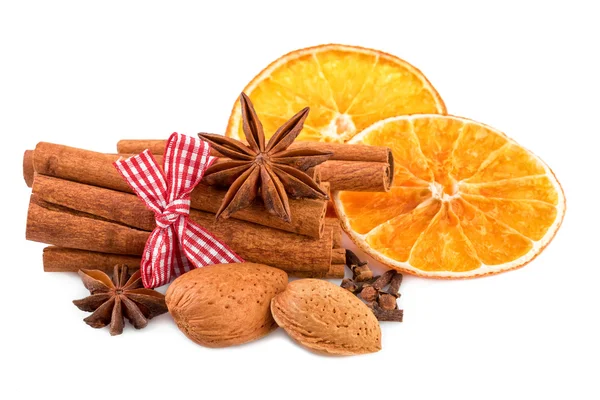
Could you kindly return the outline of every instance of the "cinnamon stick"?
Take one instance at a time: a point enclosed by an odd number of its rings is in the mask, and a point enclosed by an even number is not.
[[[113,271],[115,265],[120,264],[126,265],[132,270],[139,269],[141,261],[141,257],[133,256],[101,253],[83,250],[65,248],[53,246],[50,246],[43,249],[43,263],[44,271],[49,272],[76,272],[80,269],[97,269],[109,273]]]
[[[313,278],[336,279],[341,279],[344,277],[345,269],[344,271],[345,265],[341,264],[335,265],[337,264],[332,264],[328,272],[326,273],[321,273],[297,271],[287,271],[288,275],[293,276],[299,278]]]
[[[135,229],[112,222],[94,218],[62,209],[54,208],[32,195],[27,220],[26,239],[51,244],[58,246],[118,254],[133,255],[141,255],[149,235],[148,232]]]
[[[147,149],[154,154],[163,154],[165,149],[166,144],[167,140],[148,140],[145,139],[141,140],[120,140],[117,144],[117,153],[133,154],[137,154],[142,152]]]
[[[343,279],[345,274],[345,264],[332,264],[325,278],[332,279]]]
[[[55,206],[38,197],[41,193],[36,189],[36,194],[32,195],[28,216],[26,235],[27,239],[63,247],[114,254],[141,255],[150,230],[154,228],[153,214],[149,211],[138,210],[137,203],[141,203],[135,195],[122,194],[131,198],[122,197],[120,205],[122,209],[121,216],[125,216],[121,223],[108,221],[102,216],[103,206],[93,209],[95,203],[82,201],[77,204],[70,204],[86,211],[73,210],[63,206]],[[213,214],[192,210],[189,217],[208,230],[216,237],[226,243],[245,260],[274,266],[287,271],[302,271],[326,273],[330,269],[332,257],[332,229],[326,228],[323,238],[315,239],[238,220],[230,219],[216,223]],[[138,229],[125,225],[123,221],[130,223],[130,218],[137,220],[136,226],[147,230]],[[102,196],[111,197],[113,193],[109,193]]]
[[[293,142],[289,149],[299,149],[309,147],[316,150],[334,153],[330,159],[319,166],[322,181],[330,182],[332,191],[353,191],[386,192],[390,190],[393,178],[393,155],[388,147],[319,142]],[[154,154],[163,154],[166,140],[122,140],[117,143],[118,153],[138,153],[143,151],[147,148],[151,148]],[[217,152],[213,151],[214,156],[223,157]]]
[[[113,165],[114,162],[120,158],[120,155],[99,153],[61,145],[43,142],[40,142],[36,147],[33,157],[33,161],[34,169],[37,174],[47,175],[82,183],[108,188],[132,194],[132,190]]]
[[[290,145],[289,150],[295,150],[309,148],[319,151],[334,153],[329,160],[363,161],[388,163],[392,157],[391,151],[388,147],[380,146],[372,146],[356,144],[351,145],[347,144],[323,142],[295,141]],[[146,149],[150,149],[153,154],[163,154],[166,144],[166,140],[129,140],[120,140],[117,144],[117,152],[132,154],[140,153]],[[222,155],[213,150],[213,156],[221,157]]]
[[[341,265],[345,265],[346,263],[346,249],[342,248],[334,248],[332,251],[332,264]]]
[[[338,247],[342,247],[342,226],[339,219],[327,217],[326,219],[325,217],[325,225],[326,227],[330,227],[333,233],[333,246],[334,248]]]
[[[324,181],[330,182],[332,191],[354,191],[377,192],[386,192],[390,190],[393,179],[393,174],[392,167],[387,163],[359,161],[329,160],[320,166],[321,178]]]
[[[126,264],[132,270],[139,269],[141,258],[136,256],[132,256],[115,254],[111,254],[52,246],[49,246],[43,249],[43,266],[45,272],[76,272],[80,269],[98,269],[110,274],[113,270],[115,264]],[[287,271],[288,275],[297,277],[308,278],[319,278],[338,279],[343,278],[344,265],[332,265],[326,274],[313,272]]]
[[[23,175],[27,186],[30,187],[32,186],[34,174],[33,161],[33,150],[25,150],[23,157]]]
[[[35,197],[49,203],[64,207],[69,209],[142,230],[151,231],[156,226],[153,213],[145,207],[144,203],[132,194],[79,183],[43,175],[36,175],[32,188],[32,193]]]
[[[37,174],[52,176],[72,181],[105,188],[127,193],[132,193],[131,189],[112,164],[121,156],[99,153],[50,143],[40,142],[33,154],[33,168]],[[246,209],[240,211],[231,217],[234,218],[315,238],[319,238],[323,235],[325,214],[327,205],[325,200],[315,199],[291,199],[289,203],[292,217],[292,221],[288,223],[266,212],[263,205],[258,202]],[[227,191],[201,184],[194,189],[191,195],[191,208],[216,213]],[[162,160],[157,156],[157,161],[162,164]],[[319,174],[315,169],[312,174]]]
[[[326,200],[314,199],[290,199],[289,204],[292,217],[292,222],[288,223],[275,216],[268,213],[260,202],[256,202],[247,208],[239,211],[232,215],[232,218],[238,219],[286,231],[304,235],[316,238],[322,237],[325,225],[325,216],[327,205]],[[191,195],[191,207],[197,209],[213,213],[217,212],[224,198],[226,191],[208,185],[200,184],[194,190]],[[321,186],[327,189],[329,187],[327,183],[322,183]]]

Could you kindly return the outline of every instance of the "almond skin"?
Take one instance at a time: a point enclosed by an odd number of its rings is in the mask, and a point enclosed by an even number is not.
[[[284,271],[264,265],[251,263],[241,263],[237,264],[219,264],[196,269],[182,275],[171,284],[166,293],[167,306],[178,327],[194,342],[207,347],[224,347],[246,343],[260,338],[277,328],[270,311],[270,303],[272,298],[285,289],[288,279]]]
[[[271,303],[271,310],[275,320],[291,337],[302,345],[316,352],[337,355],[352,355],[376,352],[381,349],[381,333],[379,324],[373,313],[364,303],[351,293],[327,281],[315,279],[301,279],[289,283],[285,291],[274,297]]]

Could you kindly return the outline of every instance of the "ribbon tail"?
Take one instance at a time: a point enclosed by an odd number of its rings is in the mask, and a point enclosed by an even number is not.
[[[245,261],[224,243],[215,237],[208,231],[196,223],[187,218],[183,218],[185,226],[183,230],[183,236],[180,238],[183,251],[194,267],[198,267],[215,264],[234,263],[244,262]]]
[[[174,250],[174,236],[171,227],[167,228],[156,227],[152,232],[147,240],[140,265],[142,280],[145,288],[155,288],[166,284],[170,282],[173,275]]]

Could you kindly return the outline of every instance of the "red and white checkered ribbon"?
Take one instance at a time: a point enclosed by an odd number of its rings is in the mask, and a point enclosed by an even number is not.
[[[203,228],[189,219],[190,207],[190,193],[201,180],[205,171],[216,159],[210,156],[210,144],[197,138],[173,133],[168,140],[164,160],[164,173],[148,150],[130,158],[116,161],[114,165],[134,191],[154,213],[157,226],[152,232],[146,244],[142,258],[141,269],[143,283],[146,288],[153,288],[169,283],[174,276],[178,276],[194,268],[211,264],[244,262],[243,260],[228,247]]]

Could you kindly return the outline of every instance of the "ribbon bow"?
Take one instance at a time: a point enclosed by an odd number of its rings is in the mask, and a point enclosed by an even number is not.
[[[210,156],[210,144],[199,139],[174,133],[168,139],[164,160],[164,172],[148,150],[127,159],[115,161],[114,165],[137,195],[154,214],[157,226],[152,232],[145,246],[140,267],[143,283],[146,288],[153,288],[169,283],[173,276],[178,276],[194,268],[211,264],[244,262],[243,260],[228,247],[199,225],[189,219],[190,207],[190,193],[201,180],[206,169],[214,162],[215,158]]]

